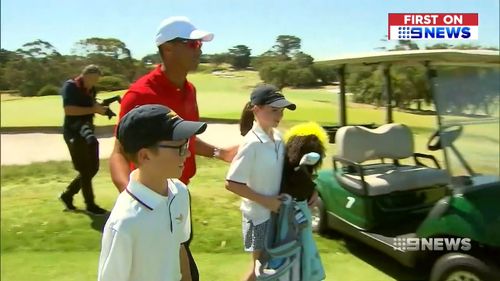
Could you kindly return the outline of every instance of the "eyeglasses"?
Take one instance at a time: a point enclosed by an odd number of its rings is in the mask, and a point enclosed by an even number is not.
[[[168,42],[179,42],[187,45],[189,48],[194,49],[200,49],[202,46],[203,45],[202,40],[196,39],[198,40],[186,39],[181,38],[177,38],[170,41]]]
[[[186,142],[178,146],[174,146],[162,144],[157,144],[156,147],[163,148],[167,148],[178,149],[178,154],[181,158],[182,157],[186,155],[187,155],[188,150],[189,146],[189,141],[186,141]]]

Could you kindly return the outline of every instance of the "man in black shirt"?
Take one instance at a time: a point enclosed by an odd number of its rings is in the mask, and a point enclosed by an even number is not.
[[[108,107],[103,106],[96,102],[96,91],[95,86],[99,79],[101,72],[99,68],[95,65],[88,65],[82,71],[80,75],[73,79],[67,80],[62,87],[61,94],[63,99],[64,115],[63,131],[64,139],[69,149],[74,167],[79,173],[60,196],[60,200],[64,203],[66,210],[73,211],[77,209],[73,204],[73,197],[81,188],[86,206],[86,210],[89,214],[96,215],[103,215],[108,214],[106,210],[101,208],[95,203],[91,180],[99,170],[99,144],[94,134],[94,125],[93,120],[95,112],[104,116]]]

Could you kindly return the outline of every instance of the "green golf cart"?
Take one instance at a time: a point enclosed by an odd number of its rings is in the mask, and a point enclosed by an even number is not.
[[[335,142],[336,152],[333,158],[333,168],[320,171],[316,182],[320,199],[313,211],[313,228],[321,234],[331,229],[356,239],[392,257],[405,266],[429,269],[429,280],[500,280],[500,165],[499,120],[500,88],[500,56],[498,51],[427,50],[423,51],[401,51],[387,52],[364,56],[339,58],[325,63],[338,66],[340,81],[339,106],[339,125],[332,131],[330,126],[331,142]],[[409,124],[395,123],[392,115],[393,100],[391,71],[405,65],[422,67],[426,73],[428,90],[433,99],[434,110],[437,118],[435,132],[429,134],[426,151],[415,151],[415,138]],[[345,77],[351,67],[361,66],[378,66],[384,78],[384,96],[386,100],[386,124],[377,127],[349,126],[346,118]]]

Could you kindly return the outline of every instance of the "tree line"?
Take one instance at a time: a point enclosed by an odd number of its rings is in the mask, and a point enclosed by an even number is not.
[[[17,91],[23,96],[32,96],[58,94],[58,89],[65,80],[77,76],[84,66],[90,64],[98,64],[102,69],[103,75],[98,86],[104,91],[124,89],[128,87],[129,83],[141,75],[147,72],[147,68],[138,60],[132,59],[130,50],[119,39],[89,38],[75,42],[70,55],[61,55],[53,45],[48,42],[41,40],[26,43],[20,48],[14,51],[0,49],[0,90],[10,90]]]
[[[99,38],[95,37],[78,41],[74,44],[69,55],[62,55],[51,43],[39,39],[25,44],[20,48],[14,51],[0,49],[0,90],[18,91],[22,96],[58,95],[58,89],[65,80],[78,74],[81,68],[88,64],[97,64],[102,68],[103,74],[98,85],[99,90],[108,91],[126,89],[129,84],[148,71],[152,66],[161,62],[158,53],[148,54],[139,60],[132,58],[131,52],[123,42],[114,38]],[[208,70],[216,70],[229,65],[233,70],[252,69],[257,69],[263,81],[274,84],[281,88],[286,86],[305,87],[331,83],[335,78],[333,68],[328,74],[324,66],[314,66],[314,60],[311,56],[300,51],[301,39],[290,35],[281,35],[276,38],[276,43],[270,50],[259,56],[252,56],[250,47],[243,45],[239,45],[229,48],[227,52],[216,54],[202,54],[201,63],[210,65]],[[203,65],[199,68],[203,70],[207,68]]]
[[[74,43],[69,55],[62,55],[48,42],[41,40],[26,43],[20,48],[14,51],[0,49],[0,90],[14,90],[25,96],[57,95],[61,84],[70,77],[75,77],[84,66],[91,63],[99,65],[104,71],[98,85],[99,90],[106,91],[126,89],[130,83],[149,71],[152,66],[161,62],[159,55],[155,53],[147,55],[139,60],[132,58],[131,52],[123,42],[114,38],[101,38],[93,37]],[[258,71],[260,77],[264,82],[273,84],[280,88],[287,87],[314,87],[328,85],[337,82],[337,68],[326,63],[315,63],[313,57],[301,50],[301,39],[292,35],[279,35],[269,50],[257,56],[252,56],[252,51],[247,45],[235,45],[226,52],[215,54],[202,54],[199,71],[210,71],[231,68],[235,70],[252,69]],[[417,100],[419,111],[422,103],[430,104],[432,98],[429,92],[424,67],[414,66],[392,68],[391,74],[395,105],[396,107],[407,108]],[[355,102],[379,105],[383,104],[383,88],[381,74],[375,66],[361,68],[354,68],[349,71],[347,82],[347,90],[353,94]],[[469,44],[455,46],[443,43],[425,47],[425,49],[498,49]],[[377,47],[385,51],[402,50],[417,50],[422,47],[410,40],[400,40],[394,48]],[[466,105],[456,105],[457,109]]]

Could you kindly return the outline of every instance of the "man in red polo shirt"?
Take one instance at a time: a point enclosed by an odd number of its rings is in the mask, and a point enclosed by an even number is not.
[[[198,121],[199,117],[196,96],[196,89],[186,78],[189,71],[196,70],[200,60],[202,42],[207,42],[213,40],[213,34],[208,32],[196,29],[187,17],[170,17],[161,22],[156,35],[156,43],[163,63],[131,85],[121,102],[120,119],[135,106],[147,104],[160,104],[169,107],[185,120]],[[187,185],[196,172],[195,154],[207,157],[214,157],[230,163],[237,151],[237,147],[232,147],[228,149],[224,149],[205,143],[194,135],[189,141],[189,149],[192,155],[186,159],[182,175],[180,179]],[[131,168],[124,156],[122,147],[119,142],[115,140],[115,146],[109,160],[110,170],[113,182],[120,192],[124,190],[128,183]],[[192,280],[199,280],[197,267],[189,250],[189,240],[186,246]]]

